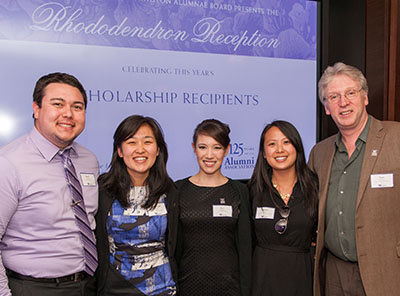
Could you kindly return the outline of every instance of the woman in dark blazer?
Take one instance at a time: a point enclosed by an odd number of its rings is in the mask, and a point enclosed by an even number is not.
[[[167,245],[168,237],[175,238],[177,229],[169,225],[176,225],[176,205],[177,191],[166,170],[166,165],[168,153],[161,129],[157,122],[152,118],[135,115],[127,118],[119,125],[114,135],[113,153],[109,171],[99,177],[99,207],[96,219],[97,226],[96,231],[99,266],[96,273],[98,289],[98,295],[176,295],[176,271],[174,257],[171,255],[175,253],[174,239]]]

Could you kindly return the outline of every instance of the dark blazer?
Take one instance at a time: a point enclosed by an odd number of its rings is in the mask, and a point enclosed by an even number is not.
[[[241,293],[242,296],[249,296],[251,293],[251,271],[252,249],[252,231],[251,212],[249,198],[249,192],[247,186],[239,181],[231,180],[232,184],[240,199],[240,204],[239,208],[240,212],[235,235],[235,241],[238,253],[239,262]],[[176,254],[177,259],[181,258],[183,251],[182,245],[183,243],[181,239],[180,230],[177,231]],[[190,181],[186,178],[175,182],[179,190],[185,184]],[[173,216],[179,218],[179,213]],[[179,207],[174,208],[179,211]],[[178,227],[178,222],[175,226]]]
[[[106,228],[106,219],[108,214],[115,199],[115,198],[108,193],[105,189],[100,186],[99,191],[99,205],[96,217],[96,229],[95,233],[97,241],[98,261],[98,267],[96,273],[98,295],[104,295],[104,286],[110,268],[109,255],[109,249],[108,234]],[[167,226],[166,242],[167,253],[171,267],[173,279],[177,284],[177,269],[174,255],[175,251],[177,227],[171,227],[171,225],[177,225],[178,213],[175,209],[177,206],[178,191],[174,185],[166,195],[166,205],[168,213],[167,216],[168,221]]]
[[[355,230],[358,260],[362,282],[367,295],[393,295],[400,292],[400,175],[400,123],[396,122],[380,121],[372,117],[366,144],[360,179],[355,216]],[[333,158],[335,151],[335,135],[315,145],[310,153],[309,166],[317,173],[319,180],[319,201],[318,228],[314,282],[314,295],[324,295],[324,239],[326,200]],[[393,174],[394,186],[389,188],[371,188],[371,178],[372,174]]]

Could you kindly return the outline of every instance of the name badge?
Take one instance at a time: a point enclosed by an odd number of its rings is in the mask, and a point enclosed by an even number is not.
[[[90,173],[80,173],[82,185],[85,186],[96,186],[96,180],[94,174]]]
[[[393,177],[393,173],[389,173],[387,174],[373,174],[370,176],[371,184],[371,188],[387,188],[394,187]]]
[[[213,217],[232,217],[232,206],[228,205],[213,205]]]
[[[267,207],[257,207],[256,212],[255,220],[256,219],[272,219],[274,218],[275,208]]]

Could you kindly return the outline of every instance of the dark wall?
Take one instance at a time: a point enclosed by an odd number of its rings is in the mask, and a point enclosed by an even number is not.
[[[365,73],[366,67],[366,8],[364,0],[323,0],[321,3],[321,20],[322,24],[321,33],[321,74],[326,67],[340,61],[355,66]],[[331,118],[325,114],[323,106],[319,102],[320,118],[320,128],[319,141],[337,132],[337,128]]]
[[[367,79],[369,87],[369,103],[367,107],[368,113],[381,120],[400,120],[400,30],[400,9],[399,0],[320,0],[322,12],[321,19],[322,26],[321,31],[321,72],[328,66],[338,61],[353,65],[363,71]],[[320,103],[320,127],[319,140],[323,139],[337,132],[336,126],[330,118],[326,116]]]

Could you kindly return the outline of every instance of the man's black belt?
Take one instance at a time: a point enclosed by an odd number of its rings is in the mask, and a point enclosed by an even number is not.
[[[22,275],[16,272],[9,269],[6,269],[6,273],[8,277],[14,278],[22,280],[26,280],[31,281],[45,283],[55,283],[57,284],[69,282],[78,282],[86,278],[88,275],[87,273],[83,271],[69,275],[56,278],[37,278],[29,276]]]

